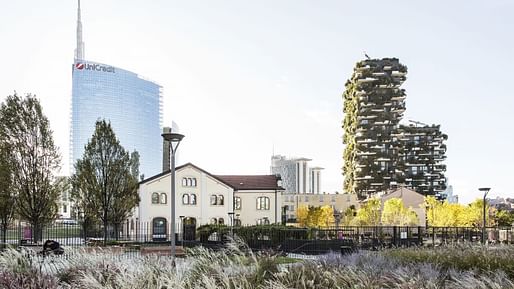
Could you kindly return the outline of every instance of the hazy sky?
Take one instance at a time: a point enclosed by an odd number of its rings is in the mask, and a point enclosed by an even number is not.
[[[181,161],[194,163],[215,174],[268,174],[271,153],[313,158],[312,164],[324,167],[322,189],[327,192],[342,191],[342,93],[356,61],[363,59],[363,50],[373,58],[396,57],[410,70],[404,87],[407,91],[407,110],[404,118],[439,124],[447,135],[447,178],[464,204],[479,196],[478,187],[491,186],[491,196],[514,196],[513,180],[514,118],[513,82],[514,70],[514,1],[331,1],[269,0],[249,1],[81,0],[86,58],[134,71],[161,84],[164,88],[164,126],[176,120],[186,137],[180,147]],[[19,93],[31,92],[39,96],[53,129],[57,145],[61,148],[64,164],[63,171],[68,172],[68,151],[72,64],[75,42],[76,0],[2,0],[0,6],[0,101],[15,90]]]

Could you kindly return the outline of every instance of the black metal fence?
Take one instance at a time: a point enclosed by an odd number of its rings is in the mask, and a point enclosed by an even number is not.
[[[211,248],[217,248],[221,247],[232,238],[241,238],[253,250],[273,249],[288,253],[311,254],[317,254],[332,251],[338,251],[343,247],[349,247],[375,250],[391,247],[426,246],[435,246],[458,243],[482,243],[482,229],[474,227],[404,227],[396,226],[354,227],[307,228],[287,227],[274,225],[256,226],[207,226],[183,225],[177,224],[175,238],[177,246],[189,247],[194,246],[203,246]],[[116,225],[111,225],[106,228],[99,224],[86,226],[73,222],[52,224],[43,227],[38,234],[29,224],[19,222],[10,226],[5,235],[0,231],[0,239],[3,246],[7,245],[15,247],[22,246],[40,248],[45,240],[55,240],[65,247],[83,247],[88,249],[108,246],[112,250],[121,253],[141,253],[148,247],[158,247],[169,248],[171,237],[171,227],[153,223],[136,223],[132,222]],[[510,228],[501,228],[491,227],[486,229],[484,242],[490,243],[514,244],[514,231]],[[38,241],[34,236],[41,236]]]

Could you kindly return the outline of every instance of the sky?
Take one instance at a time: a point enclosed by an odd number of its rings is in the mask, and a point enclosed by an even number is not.
[[[480,196],[479,187],[491,187],[490,196],[514,197],[513,185],[514,109],[512,82],[514,62],[514,1],[504,0],[478,1],[411,1],[219,0],[185,1],[153,0],[82,0],[82,17],[86,59],[105,63],[136,72],[163,85],[163,124],[170,126],[173,119],[185,137],[179,148],[180,162],[191,162],[214,174],[266,174],[270,172],[271,153],[312,158],[312,165],[324,167],[321,189],[327,193],[342,192],[342,92],[356,62],[364,58],[364,51],[372,58],[396,57],[408,67],[407,81],[402,85],[407,91],[405,120],[415,120],[430,124],[440,124],[443,132],[447,134],[447,177],[461,203],[468,203]],[[71,68],[75,44],[77,2],[73,0],[1,0],[0,8],[0,102],[15,91],[20,94],[31,93],[39,96],[54,133],[55,141],[62,153],[63,172],[69,172],[69,129],[71,94]]]

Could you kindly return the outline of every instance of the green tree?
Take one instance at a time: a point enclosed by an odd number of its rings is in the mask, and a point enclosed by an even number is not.
[[[382,224],[386,225],[401,226],[408,226],[417,225],[419,221],[416,213],[410,208],[406,208],[400,198],[392,198],[384,202],[384,206],[382,212]]]
[[[352,224],[354,219],[357,214],[357,210],[356,210],[354,205],[352,205],[346,209],[343,213],[342,218],[342,222],[343,226],[348,226]]]
[[[129,154],[121,145],[109,123],[104,120],[97,120],[95,130],[91,139],[85,146],[85,150],[82,159],[77,160],[75,164],[75,173],[72,177],[72,195],[77,204],[84,214],[86,219],[97,219],[102,222],[104,233],[104,243],[107,238],[108,225],[112,224],[116,226],[128,217],[131,211],[139,202],[139,197],[137,193],[137,177],[139,162],[139,157],[137,153]]]
[[[496,221],[498,226],[503,227],[510,227],[513,225],[514,221],[514,211],[498,210],[495,216]]]
[[[13,176],[12,165],[12,158],[10,153],[10,149],[6,143],[0,143],[0,228],[2,232],[2,245],[6,245],[6,238],[8,226],[12,220],[14,215],[15,209],[15,205],[16,197],[15,192],[12,180]]]
[[[137,192],[138,181],[139,171],[139,153],[135,151],[131,153],[129,161],[130,170],[129,171],[129,175],[122,180],[123,184],[121,186],[123,190],[116,192],[114,198],[119,201],[114,202],[112,210],[112,215],[110,220],[114,226],[116,234],[116,239],[118,239],[118,234],[120,225],[130,217],[132,213],[132,209],[141,201]]]
[[[55,219],[57,214],[59,193],[61,185],[54,175],[60,168],[60,156],[57,148],[54,144],[48,119],[43,113],[42,108],[37,98],[29,94],[23,98],[15,94],[7,97],[0,109],[0,139],[9,145],[12,158],[12,183],[16,199],[16,213],[22,219],[31,222],[34,240],[40,240],[42,227]]]
[[[361,205],[361,208],[357,212],[357,214],[353,221],[354,225],[369,226],[378,226],[380,223],[380,211],[381,203],[378,198],[369,198],[365,203]]]

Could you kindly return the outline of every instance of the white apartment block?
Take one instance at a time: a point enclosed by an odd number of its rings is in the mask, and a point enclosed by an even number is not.
[[[321,193],[321,171],[324,168],[318,167],[310,167],[309,162],[313,160],[306,158],[290,158],[280,155],[273,155],[271,159],[271,174],[280,175],[284,189],[286,194],[317,194]]]

